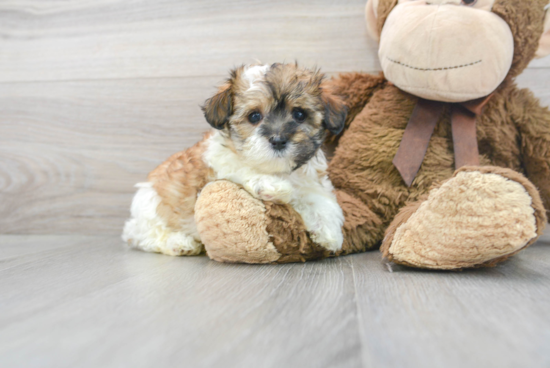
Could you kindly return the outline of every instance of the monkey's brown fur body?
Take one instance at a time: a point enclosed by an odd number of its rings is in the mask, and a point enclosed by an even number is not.
[[[322,250],[309,239],[297,214],[288,206],[265,203],[256,208],[265,218],[265,241],[271,245],[269,262],[295,262],[380,248],[384,255],[394,262],[421,268],[452,269],[493,265],[531,244],[542,232],[547,221],[546,214],[550,209],[550,111],[542,107],[530,91],[516,87],[513,78],[520,74],[534,56],[543,27],[544,18],[542,9],[547,2],[543,0],[524,1],[496,0],[492,10],[507,22],[514,36],[513,62],[507,77],[494,93],[477,122],[477,136],[481,167],[466,167],[456,171],[450,120],[450,104],[446,107],[437,124],[421,167],[411,187],[406,186],[392,161],[399,147],[405,129],[418,98],[399,89],[380,75],[355,73],[341,75],[331,81],[333,91],[343,99],[348,107],[347,127],[341,136],[328,138],[330,142],[337,145],[329,169],[329,175],[336,189],[336,194],[345,216],[343,249],[335,255]],[[458,208],[487,207],[480,214],[470,216],[471,227],[487,235],[464,251],[449,240],[448,248],[422,249],[423,245],[417,241],[410,249],[390,250],[398,229],[421,211],[436,212],[444,201],[451,202],[471,188],[478,188],[464,200],[472,202],[470,206],[448,206],[450,212]],[[197,220],[201,234],[208,234],[212,244],[204,243],[211,258],[223,261],[249,262],[245,251],[239,259],[228,259],[220,255],[216,237],[226,239],[226,245],[239,238],[236,225],[222,219],[231,216],[231,208],[247,209],[238,203],[230,203],[233,194],[242,189],[230,184],[221,184],[223,195],[213,186],[198,199]],[[516,226],[517,236],[527,224],[519,214],[521,205],[507,210],[508,203],[501,202],[500,190],[513,191],[517,189],[529,198],[534,223],[532,236],[523,237],[526,241],[507,252],[492,251],[490,242]],[[378,26],[380,30],[397,0],[381,0],[378,9]],[[444,237],[463,236],[466,242],[469,228],[455,230],[451,225],[438,235]],[[410,224],[413,240],[423,228],[428,236],[430,226],[417,219],[419,226]],[[230,207],[222,214],[216,213],[216,204],[226,200]],[[493,219],[486,215],[489,208],[501,214]],[[479,185],[483,182],[492,182],[487,189]],[[440,220],[445,227],[446,214]],[[438,224],[434,224],[434,234],[438,232]],[[436,213],[425,218],[438,218]],[[503,183],[511,186],[504,190]],[[510,217],[500,221],[500,217]]]
[[[335,83],[340,94],[353,96],[358,91],[369,89],[373,90],[372,97],[358,102],[362,108],[353,105],[350,110],[361,110],[357,115],[348,117],[353,121],[344,135],[339,140],[337,149],[329,167],[329,173],[335,187],[351,195],[367,205],[386,228],[405,203],[416,201],[428,193],[433,185],[450,178],[455,171],[449,107],[445,111],[436,127],[420,170],[411,187],[407,188],[392,162],[417,99],[386,83],[382,78],[364,74],[352,74],[340,77]],[[550,111],[540,106],[538,101],[529,90],[520,89],[512,83],[503,86],[494,94],[477,123],[477,133],[481,166],[498,166],[512,169],[526,176],[538,189],[546,209],[550,209]],[[375,248],[382,238],[374,234],[365,249]],[[374,87],[364,87],[373,85],[373,81],[379,81]]]

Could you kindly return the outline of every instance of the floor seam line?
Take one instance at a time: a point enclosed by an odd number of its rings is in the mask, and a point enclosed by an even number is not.
[[[358,304],[358,299],[357,280],[355,270],[353,257],[351,257],[351,263],[350,261],[352,272],[353,283],[354,289],[354,295],[355,307],[357,318],[357,332],[359,336],[360,344],[360,351],[362,367],[367,368],[364,358],[363,350],[366,345],[366,342],[362,332],[361,326],[363,326],[363,320],[361,311]]]

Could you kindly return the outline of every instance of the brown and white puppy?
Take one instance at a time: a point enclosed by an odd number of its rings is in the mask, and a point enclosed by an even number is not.
[[[337,134],[343,129],[346,112],[346,107],[323,87],[323,74],[290,64],[244,66],[233,70],[230,77],[214,96],[206,101],[203,110],[207,121],[214,129],[199,143],[185,151],[175,154],[149,174],[148,182],[136,184],[139,189],[133,200],[130,219],[125,224],[123,237],[131,246],[148,251],[174,255],[193,255],[204,251],[194,220],[194,204],[203,187],[212,181],[224,179],[240,184],[252,195],[263,200],[291,204],[301,216],[314,241],[332,251],[340,249],[343,241],[342,228],[344,217],[333,193],[333,187],[326,173],[327,165],[326,159],[320,147],[327,131]]]

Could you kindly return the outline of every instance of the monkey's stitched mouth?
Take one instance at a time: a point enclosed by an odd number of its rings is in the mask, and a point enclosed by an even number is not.
[[[477,64],[482,62],[482,60],[475,61],[467,64],[452,66],[436,68],[422,68],[409,65],[403,63],[399,61],[386,57],[389,61],[402,66],[412,69],[422,71],[439,71],[446,70],[463,68]]]

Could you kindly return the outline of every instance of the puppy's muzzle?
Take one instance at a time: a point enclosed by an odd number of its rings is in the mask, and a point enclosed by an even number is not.
[[[273,149],[277,151],[281,151],[285,149],[289,140],[285,137],[279,136],[274,136],[269,138],[269,141]]]

